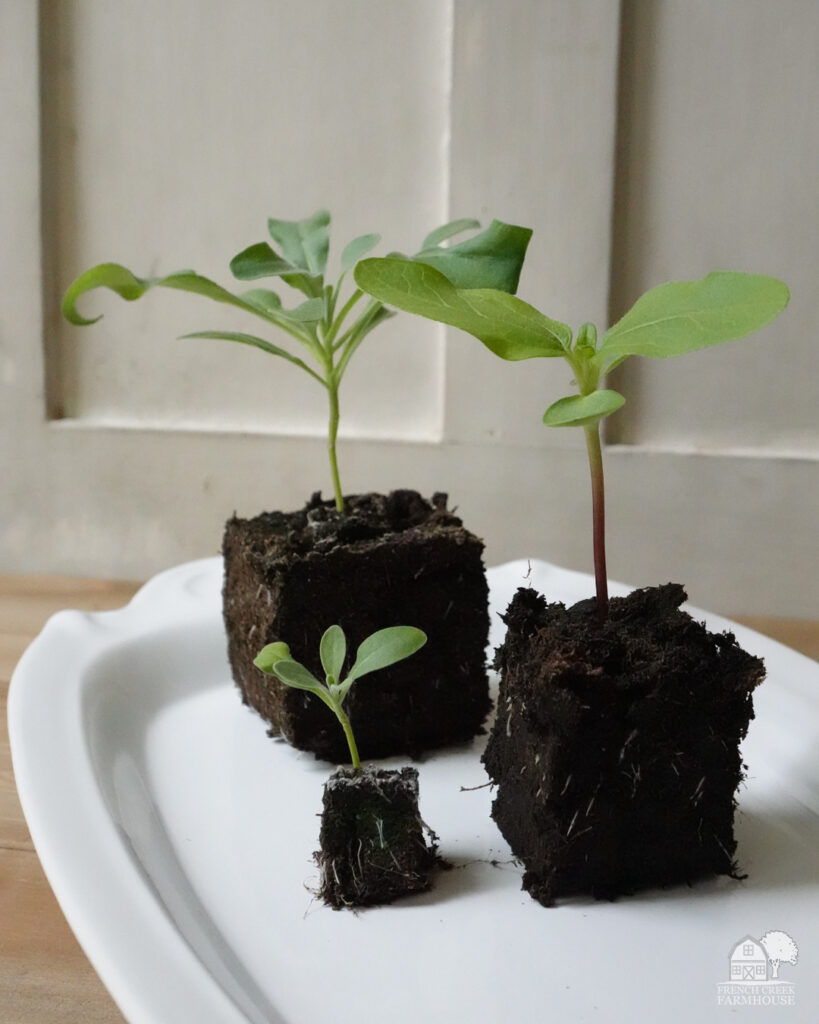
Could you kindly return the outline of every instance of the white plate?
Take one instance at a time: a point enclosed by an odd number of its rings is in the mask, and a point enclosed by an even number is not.
[[[22,659],[11,682],[9,716],[13,761],[21,800],[43,866],[73,930],[125,1016],[134,1024],[308,1024],[562,1022],[728,1021],[731,1009],[718,1005],[718,986],[729,981],[729,954],[740,939],[778,929],[791,935],[800,949],[797,965],[783,964],[779,976],[795,1003],[786,1019],[813,1023],[819,1012],[819,665],[766,638],[709,614],[694,612],[714,629],[732,628],[745,648],[766,658],[769,677],[755,697],[757,717],[743,751],[750,771],[740,796],[738,857],[749,879],[716,881],[603,904],[580,900],[545,910],[520,889],[521,872],[489,816],[490,789],[479,760],[483,742],[428,758],[420,766],[422,815],[441,836],[441,853],[457,867],[439,876],[432,893],[359,914],[330,911],[311,899],[321,791],[329,766],[266,736],[264,722],[241,703],[229,676],[220,611],[221,561],[210,559],[181,566],[153,578],[122,611],[88,614],[68,610],[53,617]],[[515,562],[490,570],[494,646],[502,637],[499,616],[517,586],[531,584],[552,598],[571,602],[592,593],[590,578],[542,563]],[[764,1003],[769,991],[755,988],[763,1003],[733,1011],[769,1021],[784,1010]]]

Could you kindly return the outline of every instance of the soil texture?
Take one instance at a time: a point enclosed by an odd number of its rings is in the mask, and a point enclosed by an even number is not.
[[[388,904],[401,897],[428,890],[432,884],[432,876],[438,864],[437,838],[420,819],[418,771],[411,767],[395,770],[366,767],[357,771],[351,768],[338,768],[325,785],[320,836],[320,850],[314,855],[321,872],[320,897],[334,909]],[[425,834],[429,834],[431,845],[427,845]]]
[[[337,622],[345,632],[350,657],[369,634],[392,625],[413,625],[427,633],[427,645],[407,660],[356,682],[345,703],[361,752],[368,758],[418,754],[441,746],[469,741],[479,732],[490,708],[485,651],[488,635],[488,591],[482,559],[483,545],[447,507],[447,495],[437,494],[428,501],[412,490],[348,497],[344,516],[318,494],[298,513],[270,512],[249,520],[234,517],[226,525],[223,547],[225,566],[223,605],[231,668],[244,700],[268,721],[271,735],[280,735],[293,745],[339,764],[349,756],[343,734],[328,709],[308,693],[289,688],[255,668],[252,661],[265,644],[280,640],[289,644],[292,656],[323,679],[318,642],[327,627]]]
[[[525,869],[523,887],[545,906],[574,893],[609,899],[646,888],[686,883],[717,874],[736,875],[734,826],[735,794],[744,771],[738,747],[753,716],[752,692],[764,677],[763,661],[742,651],[732,634],[712,634],[679,607],[687,597],[681,585],[671,583],[611,600],[609,620],[600,624],[593,599],[568,608],[550,602],[531,589],[519,589],[506,612],[507,635],[495,658],[501,677],[497,717],[483,758],[487,771],[498,787],[492,815]]]

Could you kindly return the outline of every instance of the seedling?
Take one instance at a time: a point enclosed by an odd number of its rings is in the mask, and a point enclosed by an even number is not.
[[[332,710],[343,728],[350,752],[352,765],[355,770],[360,769],[360,760],[350,720],[343,708],[344,701],[353,683],[364,675],[390,666],[409,657],[426,643],[426,633],[413,627],[401,626],[388,627],[372,634],[359,645],[353,665],[342,680],[347,648],[345,634],[339,625],[332,625],[324,633],[320,642],[320,660],[325,673],[325,683],[321,682],[306,668],[291,657],[288,645],[282,642],[271,643],[264,647],[254,660],[254,664],[265,673],[274,675],[285,685],[313,693]]]
[[[744,336],[770,323],[787,305],[790,293],[783,282],[767,276],[735,272],[713,272],[701,280],[666,283],[646,292],[600,339],[592,323],[582,324],[574,340],[570,326],[549,318],[518,297],[490,288],[465,292],[432,267],[394,258],[363,260],[355,269],[355,281],[362,290],[393,306],[461,329],[474,336],[501,358],[512,361],[538,357],[563,357],[571,368],[579,393],[559,399],[542,415],[545,425],[555,427],[578,426],[584,429],[592,482],[593,541],[598,617],[604,621],[608,612],[608,590],[606,569],[604,479],[600,437],[600,421],[620,409],[626,401],[622,394],[600,386],[605,374],[633,355],[662,358],[684,354]]]
[[[339,386],[352,356],[368,333],[394,314],[373,298],[361,309],[362,289],[355,289],[345,299],[342,294],[346,276],[356,263],[380,242],[379,234],[359,235],[345,247],[340,256],[340,275],[334,285],[325,278],[329,246],[330,213],[323,210],[302,221],[268,220],[269,233],[277,250],[264,241],[244,249],[229,263],[233,275],[241,282],[276,276],[306,298],[294,308],[286,309],[276,291],[256,289],[237,294],[188,269],[164,277],[141,279],[119,263],[103,263],[86,271],[69,286],[62,304],[63,315],[76,326],[95,324],[100,317],[88,319],[77,313],[76,302],[87,291],[106,286],[127,301],[134,301],[156,286],[191,292],[240,309],[285,333],[302,347],[308,361],[268,340],[249,333],[210,329],[186,334],[185,338],[219,339],[249,345],[298,366],[326,389],[329,403],[328,454],[337,511],[345,512],[337,455],[337,437],[340,417]],[[435,267],[460,289],[491,288],[514,293],[531,231],[495,221],[482,232],[446,249],[442,244],[461,232],[480,227],[478,221],[461,219],[444,225],[425,237],[420,252],[411,258]],[[358,305],[358,317],[351,318]]]

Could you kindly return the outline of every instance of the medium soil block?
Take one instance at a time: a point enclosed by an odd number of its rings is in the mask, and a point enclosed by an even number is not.
[[[325,785],[320,836],[320,850],[314,855],[321,872],[320,896],[333,908],[370,906],[390,903],[401,897],[430,889],[434,870],[439,863],[435,836],[420,819],[418,774],[415,768],[406,767],[397,771],[367,767],[357,771],[351,768],[338,768]],[[426,844],[425,831],[431,836],[431,846]]]
[[[687,883],[716,874],[736,875],[734,826],[735,794],[744,772],[738,747],[753,716],[752,692],[764,677],[763,661],[744,652],[730,633],[714,635],[679,608],[687,596],[680,585],[668,584],[612,599],[608,621],[599,624],[593,600],[569,608],[549,603],[533,590],[519,589],[504,617],[509,630],[495,661],[501,675],[497,717],[483,758],[487,771],[498,787],[491,814],[525,869],[523,887],[544,906],[576,893],[607,899],[650,887]]]
[[[482,559],[483,544],[446,507],[445,494],[426,500],[413,491],[397,491],[387,495],[373,494],[349,497],[344,517],[317,495],[298,513],[266,513],[250,520],[234,518],[227,523],[223,548],[225,567],[223,602],[230,665],[244,700],[269,723],[271,733],[336,764],[348,760],[345,738],[329,710],[307,692],[290,688],[254,667],[253,660],[266,643],[286,641],[293,657],[323,679],[318,643],[325,629],[335,623],[344,629],[352,657],[358,644],[376,630],[395,625],[415,626],[427,633],[427,644],[411,658],[356,682],[345,703],[361,752],[368,758],[419,754],[426,750],[469,740],[479,732],[490,708],[485,658],[488,629],[488,591]]]

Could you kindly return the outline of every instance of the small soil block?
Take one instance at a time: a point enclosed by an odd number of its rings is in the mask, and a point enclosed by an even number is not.
[[[497,717],[483,758],[487,771],[498,787],[491,814],[525,869],[523,887],[545,906],[574,893],[609,899],[650,887],[663,887],[721,874],[736,876],[734,827],[735,795],[744,771],[738,747],[753,716],[752,692],[764,677],[763,661],[742,651],[731,634],[713,634],[679,608],[687,596],[680,585],[670,584],[611,599],[609,620],[599,624],[593,600],[569,607],[548,602],[533,590],[519,589],[505,615],[508,633],[495,661],[501,675]]]
[[[420,819],[418,771],[411,767],[395,770],[366,767],[357,771],[351,768],[338,768],[325,785],[320,836],[320,851],[314,855],[321,872],[320,895],[326,903],[334,908],[371,906],[390,903],[401,897],[429,890],[434,870],[438,864],[436,837]],[[426,845],[425,832],[430,835],[431,845]]]
[[[323,679],[319,656],[320,637],[331,624],[339,624],[347,636],[351,658],[358,644],[376,630],[395,625],[417,626],[427,634],[427,644],[409,659],[356,682],[345,703],[361,750],[373,759],[399,755],[416,756],[429,749],[468,741],[479,733],[490,708],[485,652],[488,638],[488,589],[482,559],[483,545],[446,506],[446,495],[436,494],[429,502],[413,491],[397,491],[387,495],[349,496],[344,517],[316,494],[303,510],[292,513],[266,513],[249,520],[234,518],[227,523],[223,548],[225,563],[223,606],[231,668],[244,700],[269,723],[271,735],[281,735],[292,745],[338,764],[348,760],[346,741],[331,712],[309,693],[287,687],[255,667],[252,661],[266,643],[286,641],[293,657]]]

